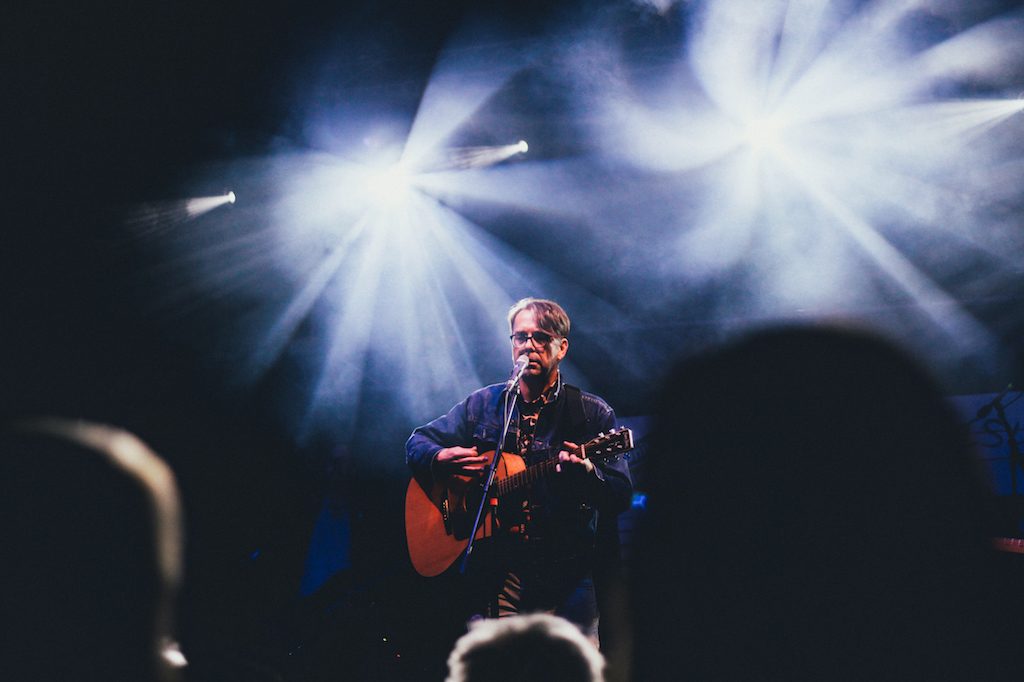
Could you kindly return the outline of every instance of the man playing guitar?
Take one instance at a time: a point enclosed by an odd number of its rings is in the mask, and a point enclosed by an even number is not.
[[[447,491],[467,482],[469,489],[462,504],[445,492],[433,495],[428,510],[443,518],[443,542],[419,542],[413,529],[419,514],[406,505],[410,554],[418,571],[427,576],[445,570],[449,557],[431,567],[418,556],[445,542],[466,542],[480,497],[471,493],[480,484],[496,452],[502,453],[496,476],[500,478],[525,469],[528,482],[519,493],[506,495],[487,508],[488,522],[466,563],[466,571],[480,588],[475,613],[491,617],[543,611],[567,617],[596,641],[598,616],[593,577],[600,557],[617,556],[617,515],[629,506],[633,490],[626,462],[619,457],[592,456],[588,446],[614,430],[615,414],[604,400],[563,382],[558,367],[568,350],[569,318],[557,302],[526,297],[508,311],[512,356],[521,372],[517,387],[498,383],[477,390],[440,417],[414,430],[407,443],[407,462],[414,474],[409,494],[427,500],[429,489]],[[508,409],[512,411],[507,438],[498,446]],[[598,538],[610,540],[615,549],[603,553]],[[551,475],[532,475],[548,466]]]

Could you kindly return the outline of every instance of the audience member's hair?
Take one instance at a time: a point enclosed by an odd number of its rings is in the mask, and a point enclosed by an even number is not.
[[[631,556],[633,622],[635,680],[730,680],[1007,679],[1006,644],[1000,643],[1000,612],[990,540],[993,504],[964,427],[929,374],[906,352],[872,333],[827,327],[791,327],[763,331],[680,364],[671,372],[660,395],[648,462],[649,504]]]
[[[0,666],[8,680],[159,680],[173,678],[173,668],[160,654],[174,651],[171,635],[173,602],[181,574],[182,539],[179,500],[172,471],[136,437],[119,429],[76,421],[44,419],[14,425],[0,431],[0,473],[3,477],[2,542],[4,555],[2,580],[6,652]]]
[[[603,682],[604,658],[592,642],[574,625],[561,617],[544,614],[531,614],[477,621],[457,642],[449,658],[449,682]]]

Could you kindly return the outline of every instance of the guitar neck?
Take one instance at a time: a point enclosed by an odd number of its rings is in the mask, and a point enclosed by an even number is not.
[[[557,455],[539,463],[529,466],[525,469],[515,474],[510,475],[496,483],[497,497],[501,497],[521,489],[545,477],[555,470],[558,460]]]
[[[633,449],[632,431],[627,428],[613,430],[607,434],[602,433],[596,438],[580,446],[580,457],[596,462],[623,454]],[[496,483],[496,494],[498,498],[523,488],[545,477],[555,470],[559,456],[555,455],[504,478]]]

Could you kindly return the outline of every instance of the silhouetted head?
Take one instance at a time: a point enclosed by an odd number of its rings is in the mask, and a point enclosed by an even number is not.
[[[860,331],[820,327],[789,327],[758,332],[722,348],[679,363],[663,384],[649,456],[649,508],[636,542],[633,576],[637,679],[923,679],[925,671],[943,680],[983,669],[996,600],[991,588],[991,501],[964,427],[932,378],[911,356],[885,339]]]
[[[169,678],[171,672],[159,656],[171,633],[172,602],[181,571],[180,509],[173,475],[163,462],[134,436],[118,429],[81,422],[49,419],[23,423],[0,431],[0,474],[3,478],[0,543],[5,548],[2,575],[6,653],[0,666],[11,679],[50,679],[156,680]]]

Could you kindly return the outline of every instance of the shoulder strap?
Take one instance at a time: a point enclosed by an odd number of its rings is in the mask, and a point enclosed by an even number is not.
[[[567,428],[568,432],[573,434],[578,438],[583,432],[583,428],[587,421],[584,412],[581,391],[578,387],[568,384],[563,384],[562,388],[566,395],[566,402],[565,409],[563,413],[563,423]]]

